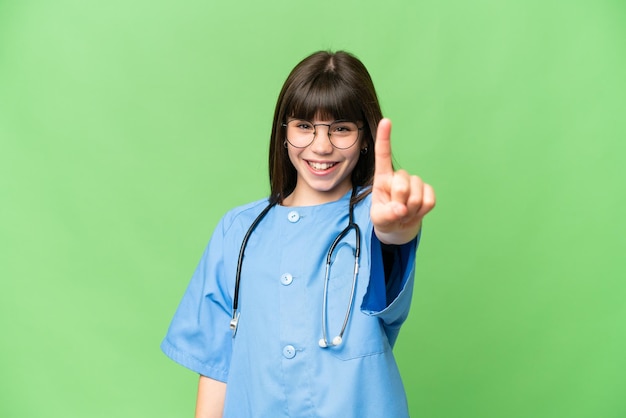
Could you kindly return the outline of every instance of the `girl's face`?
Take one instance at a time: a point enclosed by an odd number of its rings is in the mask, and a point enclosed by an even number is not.
[[[287,142],[289,159],[297,171],[297,182],[294,190],[282,203],[287,206],[307,206],[320,204],[338,200],[352,188],[351,174],[359,159],[362,143],[361,134],[353,145],[346,149],[339,149],[333,146],[329,139],[328,133],[329,127],[335,120],[321,120],[316,117],[311,123],[319,126],[315,127],[316,134],[312,142],[304,148],[297,148]]]

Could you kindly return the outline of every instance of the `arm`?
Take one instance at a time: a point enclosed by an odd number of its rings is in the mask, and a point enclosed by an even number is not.
[[[196,407],[195,418],[221,418],[223,413],[226,389],[226,383],[225,383],[200,375],[198,386],[198,390]]]
[[[379,318],[392,348],[399,333],[400,328],[408,316],[413,292],[416,250],[419,243],[419,236],[407,244],[389,247],[381,243],[376,234],[372,232],[371,244],[370,277],[366,293],[361,304],[361,312],[367,315]]]

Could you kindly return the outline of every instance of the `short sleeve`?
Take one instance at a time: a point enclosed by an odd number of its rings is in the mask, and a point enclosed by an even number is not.
[[[167,334],[161,345],[162,351],[174,361],[200,374],[223,382],[227,381],[232,348],[232,336],[229,326],[232,304],[231,297],[227,290],[223,259],[224,243],[224,224],[223,219],[218,225],[194,273],[169,327]]]
[[[401,326],[408,316],[413,293],[415,266],[415,257],[421,233],[411,241],[396,248],[390,272],[390,276],[386,281],[381,244],[372,229],[371,238],[370,278],[367,290],[362,302],[361,310],[368,315],[379,317],[382,321],[389,341],[393,347]]]

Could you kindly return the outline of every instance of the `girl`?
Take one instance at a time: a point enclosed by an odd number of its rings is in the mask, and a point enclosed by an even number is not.
[[[289,75],[279,95],[274,117],[269,158],[271,197],[228,211],[216,228],[162,343],[162,350],[175,361],[200,374],[196,417],[408,417],[406,397],[392,351],[400,327],[408,315],[413,285],[415,257],[423,217],[435,206],[434,190],[417,176],[392,169],[389,120],[383,118],[371,78],[360,60],[345,52],[316,52],[299,63]]]

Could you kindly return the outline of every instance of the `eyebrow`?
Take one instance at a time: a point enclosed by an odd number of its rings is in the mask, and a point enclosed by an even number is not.
[[[313,124],[313,121],[305,118],[290,117],[289,116],[288,121],[292,121],[297,120],[308,122]],[[352,122],[356,123],[357,121],[350,119],[342,118],[344,119],[336,119],[331,121],[330,123],[345,122]]]

